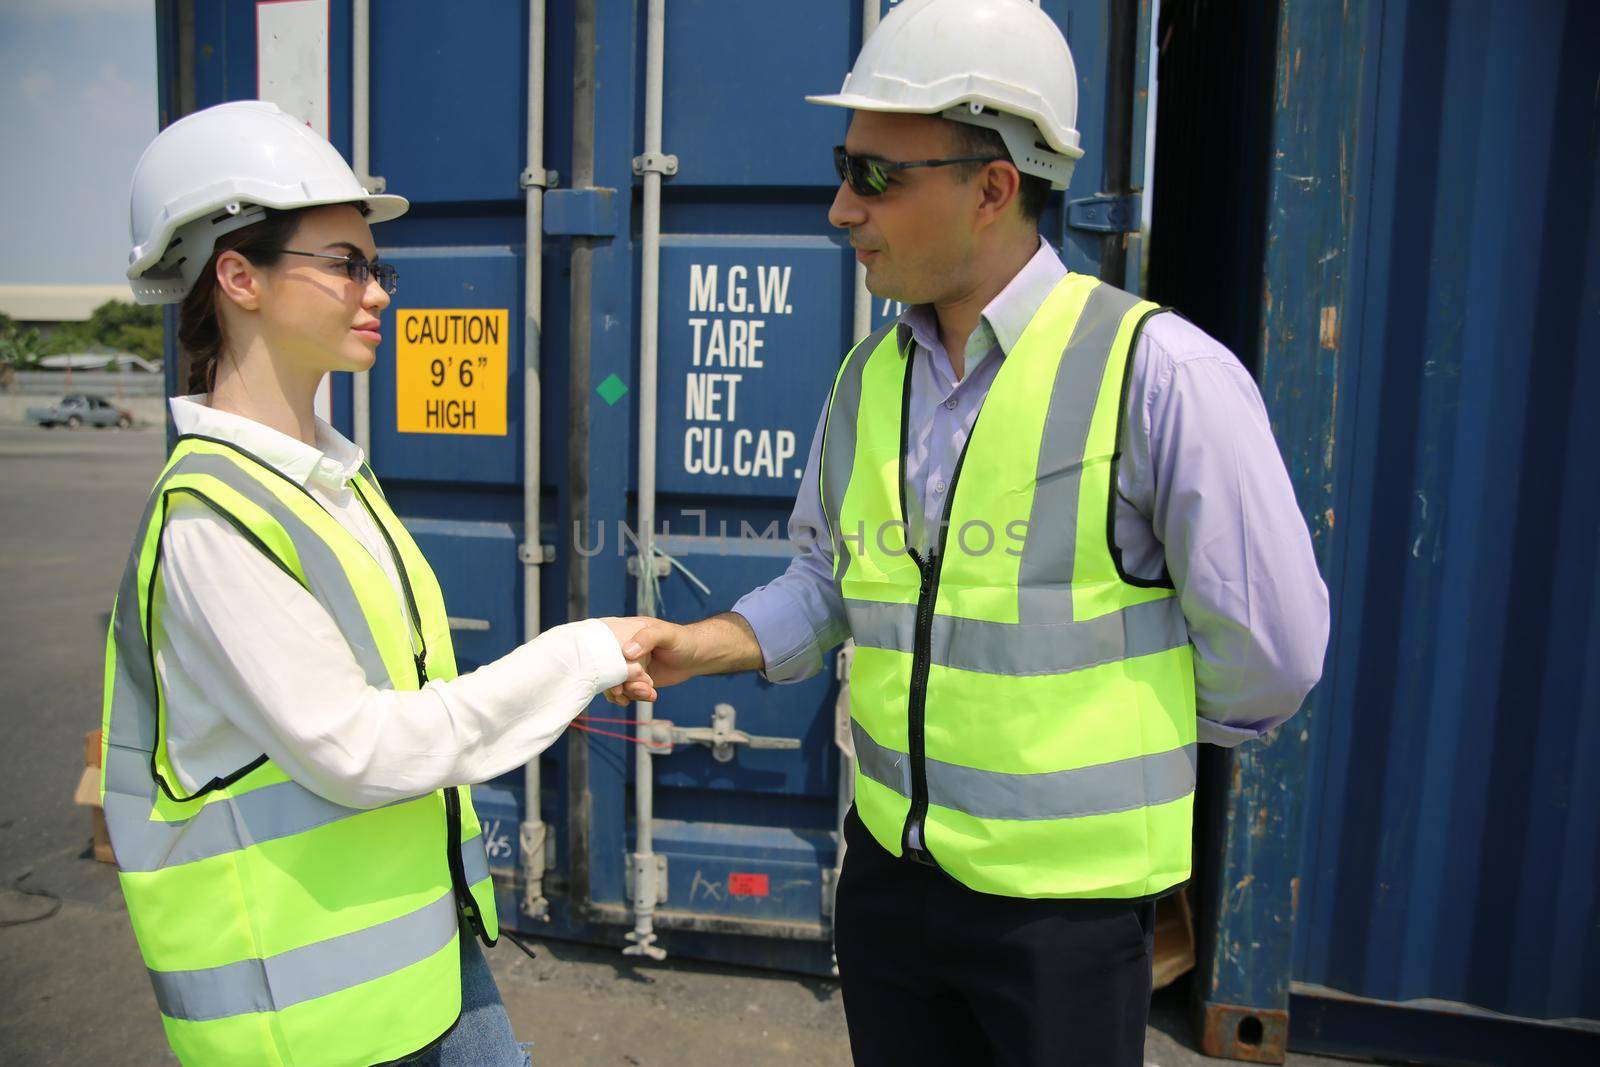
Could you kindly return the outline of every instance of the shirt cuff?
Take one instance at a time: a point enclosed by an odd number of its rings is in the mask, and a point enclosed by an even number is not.
[[[600,692],[625,682],[628,675],[628,665],[620,646],[607,624],[596,618],[569,625],[578,662],[579,672],[592,681],[595,691]]]
[[[1256,739],[1264,732],[1250,727],[1231,726],[1199,716],[1197,723],[1197,742],[1228,748],[1235,747],[1244,742]]]
[[[761,650],[765,666],[761,672],[768,681],[778,683],[797,681],[815,672],[817,638],[799,602],[780,586],[768,585],[746,594],[731,608],[748,622]]]

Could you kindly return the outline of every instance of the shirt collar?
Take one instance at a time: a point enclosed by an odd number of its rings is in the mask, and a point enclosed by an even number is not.
[[[204,394],[190,396],[170,398],[169,403],[175,427],[180,435],[195,434],[220,440],[235,445],[262,460],[298,484],[309,487],[314,485],[331,491],[343,491],[365,461],[361,449],[320,418],[314,420],[315,447],[249,418],[207,406]]]
[[[1044,301],[1068,272],[1050,243],[1041,239],[1037,252],[982,311],[979,324],[968,341],[965,354],[969,366],[997,344],[1003,356],[1008,354]],[[937,319],[933,305],[923,304],[907,308],[900,317],[901,324],[908,327],[914,342],[932,351],[939,346]]]

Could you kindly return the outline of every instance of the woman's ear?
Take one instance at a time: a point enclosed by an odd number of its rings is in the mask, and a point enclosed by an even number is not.
[[[231,250],[218,255],[214,266],[219,291],[239,308],[250,311],[259,310],[261,294],[260,290],[261,278],[255,267],[240,253]]]

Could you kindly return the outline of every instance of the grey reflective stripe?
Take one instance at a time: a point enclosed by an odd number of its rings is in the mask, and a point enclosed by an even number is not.
[[[149,750],[154,748],[156,733],[153,698],[155,689],[151,661],[142,628],[138,574],[145,538],[161,501],[161,491],[173,474],[169,469],[160,478],[146,504],[114,604],[112,637],[117,651],[107,743]],[[139,704],[142,699],[150,699],[148,713],[141,714]]]
[[[1050,820],[1124,812],[1177,800],[1194,792],[1196,748],[1193,744],[1163,752],[1070,770],[1030,774],[1005,774],[927,760],[929,803],[960,811],[979,819]]]
[[[182,474],[197,473],[216,478],[267,513],[284,528],[293,543],[311,592],[333,617],[372,686],[392,689],[392,680],[347,571],[333,548],[257,478],[245,472],[236,461],[218,455],[191,453],[173,467]]]
[[[1101,283],[1091,291],[1059,363],[1042,434],[1031,510],[1018,573],[1019,617],[1025,623],[1064,623],[1072,620],[1071,586],[1074,572],[1080,482],[1089,432],[1117,332],[1126,313],[1139,303],[1138,297]]]
[[[868,778],[885,786],[901,796],[909,799],[912,795],[911,762],[909,755],[881,745],[873,739],[856,719],[852,718],[851,728],[855,757],[859,771]]]
[[[186,971],[149,971],[161,1013],[171,1019],[199,1022],[258,1012],[276,1012],[297,1004],[379,979],[423,960],[446,947],[458,932],[454,894],[448,891],[434,901],[410,913],[368,928],[263,958],[254,958],[212,968]]]
[[[843,541],[838,523],[845,493],[852,476],[857,436],[857,422],[866,365],[888,334],[897,329],[898,323],[892,320],[858,344],[846,358],[847,365],[840,375],[828,407],[821,452],[820,491],[835,558],[835,580],[842,580],[848,569],[850,558],[849,545]]]
[[[929,803],[983,819],[1024,821],[1066,819],[1128,811],[1174,801],[1193,793],[1195,782],[1196,746],[1192,744],[1169,751],[1063,771],[1022,774],[989,771],[926,759]],[[863,774],[907,798],[911,794],[908,756],[877,744],[858,723],[851,722],[858,764]]]
[[[153,693],[153,686],[143,680],[150,675],[150,659],[126,656],[121,653],[121,640],[119,634],[113,638],[119,644],[113,671],[110,729],[106,740],[110,746],[138,749],[147,753],[153,750],[156,738],[155,713],[141,714],[138,705],[146,693]],[[117,621],[113,624],[120,629],[122,609],[120,595],[115,609]]]
[[[152,818],[156,786],[149,774],[149,753],[108,746],[104,812],[117,854],[119,869],[131,872],[146,872],[201,860],[307,831],[374,810],[345,807],[309,791],[294,781],[273,783],[235,797],[211,800],[186,820],[168,821]],[[380,807],[390,807],[422,798],[408,798]]]
[[[1001,623],[935,614],[932,627],[931,662],[942,666],[996,675],[1022,676],[1059,674],[1183,647],[1188,641],[1187,626],[1177,597],[1167,597],[1129,606],[1094,619],[1060,623]],[[847,598],[844,603],[851,632],[858,646],[912,653],[917,605],[884,603]]]
[[[490,873],[485,845],[480,833],[462,842],[461,849],[465,885],[470,886],[490,877]]]

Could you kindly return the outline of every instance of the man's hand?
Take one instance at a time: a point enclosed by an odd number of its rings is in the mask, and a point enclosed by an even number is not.
[[[638,696],[632,681],[606,691],[606,698],[615,705],[624,706],[632,700],[655,700],[654,687],[667,687],[698,676],[758,669],[764,666],[760,648],[752,630],[742,616],[729,612],[687,626],[660,620],[650,620],[623,643],[624,656],[643,665],[652,690],[651,697]]]
[[[649,617],[638,616],[634,617],[607,617],[600,619],[609,629],[626,656],[628,646],[636,633],[646,626],[659,621]]]

